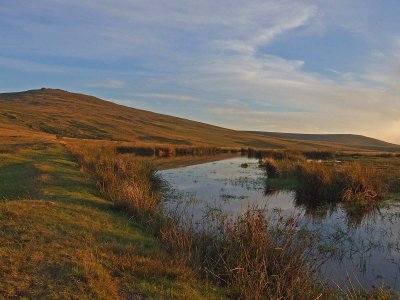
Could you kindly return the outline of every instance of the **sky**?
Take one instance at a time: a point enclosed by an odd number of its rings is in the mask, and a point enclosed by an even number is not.
[[[89,94],[129,106],[191,119],[234,129],[310,133],[350,133],[361,134],[400,144],[400,1],[396,0],[203,0],[169,1],[105,0],[0,0],[0,92],[19,91],[44,87],[57,88]]]

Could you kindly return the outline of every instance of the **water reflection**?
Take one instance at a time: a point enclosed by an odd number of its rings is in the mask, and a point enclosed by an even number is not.
[[[387,202],[383,204],[356,206],[348,204],[328,204],[322,205],[301,197],[294,191],[284,191],[275,189],[268,183],[263,170],[259,168],[257,160],[241,157],[237,157],[220,161],[185,167],[161,172],[162,176],[170,183],[173,188],[168,198],[170,208],[178,204],[190,206],[190,213],[194,218],[199,220],[206,214],[216,214],[223,213],[233,215],[239,214],[249,206],[258,205],[271,209],[277,208],[285,215],[302,215],[302,224],[320,236],[320,241],[315,247],[318,252],[329,257],[322,268],[321,274],[332,282],[340,284],[347,276],[366,286],[377,285],[384,283],[392,286],[397,289],[400,287],[400,204],[396,202]]]
[[[363,218],[373,219],[380,216],[380,208],[381,204],[377,203],[373,203],[359,204],[355,205],[351,203],[323,203],[310,201],[309,199],[299,196],[300,194],[296,192],[294,202],[295,207],[299,208],[304,210],[304,214],[306,218],[314,222],[323,222],[336,211],[339,209],[343,211],[345,220],[346,220],[348,227],[355,228],[362,224]]]

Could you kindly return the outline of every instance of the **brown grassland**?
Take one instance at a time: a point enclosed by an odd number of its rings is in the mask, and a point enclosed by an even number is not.
[[[396,167],[400,160],[395,146],[385,143],[372,147],[330,142],[299,141],[231,130],[192,121],[125,107],[88,96],[46,89],[0,95],[0,298],[16,299],[221,299],[228,298],[253,299],[391,299],[397,296],[395,292],[379,287],[369,290],[350,287],[343,290],[333,290],[316,278],[316,259],[308,254],[314,237],[304,234],[294,218],[269,219],[255,206],[236,219],[219,217],[196,228],[192,221],[183,214],[166,213],[161,200],[163,181],[157,174],[157,169],[215,160],[221,155],[225,157],[242,154],[261,158],[269,176],[279,179],[295,177],[297,187],[302,188],[305,195],[314,194],[313,199],[337,201],[377,201],[384,193],[400,192]],[[340,161],[344,155],[351,163],[326,165],[306,160],[324,158]]]
[[[42,89],[16,93],[6,93],[0,94],[0,128],[9,128],[13,131],[12,135],[43,134],[54,136],[96,140],[109,144],[124,142],[128,145],[143,145],[152,146],[157,144],[165,146],[195,146],[241,148],[293,149],[306,151],[320,150],[373,151],[400,151],[399,146],[383,142],[371,143],[370,139],[365,139],[365,145],[359,141],[354,145],[346,140],[333,141],[308,141],[261,135],[257,133],[241,132],[184,119],[127,107],[90,96],[53,89]]]

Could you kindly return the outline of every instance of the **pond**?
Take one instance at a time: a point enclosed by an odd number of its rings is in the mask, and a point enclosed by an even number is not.
[[[400,202],[387,201],[380,205],[368,210],[360,210],[356,207],[347,205],[341,205],[333,207],[312,207],[308,206],[297,199],[295,191],[287,190],[274,191],[268,188],[268,179],[263,169],[258,167],[258,160],[245,157],[236,157],[218,161],[161,171],[161,175],[172,187],[174,197],[168,197],[170,207],[184,201],[188,203],[189,211],[195,220],[201,218],[212,210],[217,210],[234,216],[242,212],[252,205],[262,206],[271,211],[278,209],[285,215],[294,215],[300,218],[302,225],[315,232],[320,236],[319,249],[325,249],[327,259],[321,267],[321,276],[334,285],[342,285],[347,283],[349,278],[356,285],[360,284],[366,287],[383,284],[388,285],[396,289],[400,289]]]

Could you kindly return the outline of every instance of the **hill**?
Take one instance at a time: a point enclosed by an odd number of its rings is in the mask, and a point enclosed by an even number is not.
[[[399,146],[363,137],[362,138],[376,142],[362,143],[358,141],[361,137],[357,136],[347,136],[339,140],[296,138],[284,135],[237,131],[190,120],[123,106],[91,96],[54,89],[41,89],[22,92],[0,94],[0,128],[4,137],[29,137],[36,136],[45,139],[53,139],[57,137],[62,137],[108,141],[134,142],[144,144],[158,144],[187,146],[242,147],[313,150],[320,149],[387,151],[400,150]]]
[[[326,145],[332,145],[332,147],[351,147],[363,149],[368,150],[378,150],[385,149],[389,151],[399,151],[399,145],[394,144],[386,142],[376,139],[360,135],[350,134],[312,134],[290,133],[271,132],[249,131],[249,133],[255,133],[263,136],[277,138],[299,142],[309,142]]]

